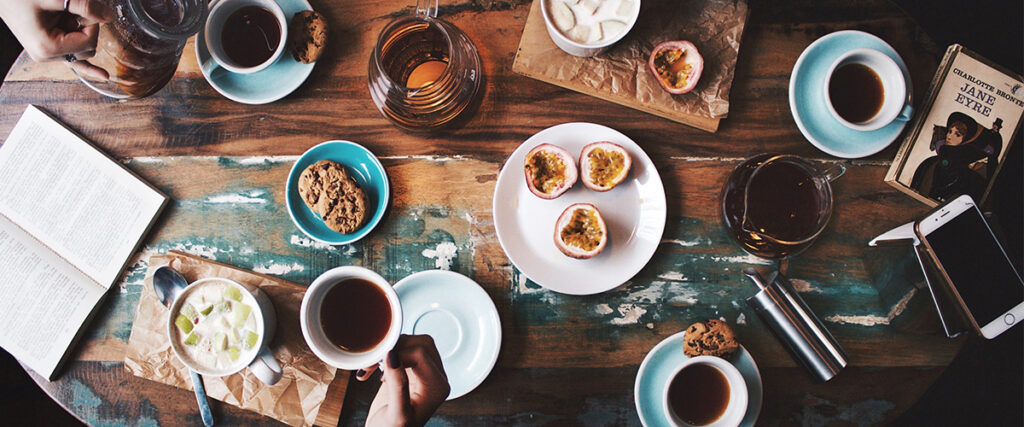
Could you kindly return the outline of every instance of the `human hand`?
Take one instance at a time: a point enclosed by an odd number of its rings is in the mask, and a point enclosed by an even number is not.
[[[0,6],[0,18],[2,18],[30,56],[37,61],[67,60],[72,69],[91,77],[106,80],[109,76],[107,72],[80,59],[91,57],[95,51],[99,29],[98,23],[109,22],[115,16],[105,3],[98,0],[4,0]]]
[[[438,352],[432,338],[427,335],[402,335],[395,348],[388,353],[381,378],[382,384],[370,407],[366,426],[397,426],[424,425],[450,394],[450,387]],[[365,381],[376,368],[375,365],[357,372],[358,381]]]

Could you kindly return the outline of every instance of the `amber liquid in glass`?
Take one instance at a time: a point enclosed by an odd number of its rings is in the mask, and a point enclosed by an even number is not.
[[[382,51],[381,60],[385,73],[396,83],[403,84],[410,89],[420,88],[434,82],[441,76],[449,61],[448,40],[439,30],[425,23],[412,23],[395,31],[392,37],[386,40]]]

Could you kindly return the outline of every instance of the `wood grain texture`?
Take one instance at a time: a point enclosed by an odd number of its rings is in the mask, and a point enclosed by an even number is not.
[[[176,78],[154,97],[121,104],[101,97],[75,81],[64,65],[57,63],[34,63],[23,57],[14,67],[0,94],[0,137],[5,137],[28,102],[40,104],[116,156],[163,155],[237,155],[258,154],[295,155],[324,140],[345,139],[360,142],[379,155],[464,155],[495,161],[503,159],[520,142],[541,129],[564,122],[589,121],[616,128],[636,141],[654,157],[746,157],[764,151],[789,152],[815,158],[827,157],[806,142],[790,116],[787,95],[789,75],[801,51],[815,39],[835,30],[855,28],[870,32],[890,42],[910,68],[915,98],[921,97],[941,53],[903,12],[883,0],[838,2],[795,1],[781,5],[753,1],[732,90],[730,112],[715,135],[512,73],[511,66],[529,8],[529,0],[507,1],[463,0],[442,5],[441,16],[462,28],[477,45],[487,77],[481,108],[461,129],[442,135],[411,135],[394,128],[373,106],[366,83],[367,62],[377,34],[392,16],[412,9],[392,2],[321,2],[315,5],[324,12],[331,24],[330,46],[306,83],[290,96],[269,105],[251,106],[234,103],[220,96],[198,74],[192,46],[187,45]],[[895,146],[869,158],[873,161],[888,161],[893,157]]]
[[[719,192],[727,174],[745,158],[761,152],[795,153],[828,164],[836,161],[807,144],[790,116],[787,95],[789,75],[800,52],[815,39],[832,31],[856,27],[888,40],[909,65],[916,96],[922,94],[942,52],[903,13],[882,0],[833,2],[796,1],[779,4],[752,0],[728,116],[714,135],[514,74],[511,65],[530,1],[465,0],[442,3],[441,16],[461,27],[478,46],[487,76],[483,104],[462,128],[424,136],[400,132],[375,110],[366,88],[367,59],[377,33],[393,17],[412,8],[386,1],[313,3],[331,21],[330,47],[303,87],[281,101],[261,106],[238,105],[221,97],[199,76],[190,44],[175,78],[158,95],[124,104],[103,99],[75,80],[63,65],[19,59],[0,91],[0,138],[5,138],[29,102],[43,107],[113,155],[174,199],[119,285],[112,290],[63,376],[53,383],[36,380],[55,399],[87,423],[199,423],[191,394],[134,378],[123,369],[122,360],[149,255],[177,249],[305,285],[332,266],[355,264],[375,269],[391,282],[437,265],[424,251],[451,242],[458,250],[451,268],[478,281],[499,307],[504,340],[496,369],[477,391],[443,406],[437,419],[455,424],[638,424],[631,390],[638,365],[656,343],[695,321],[710,317],[729,320],[761,368],[766,394],[761,420],[769,424],[829,423],[856,420],[883,424],[908,408],[951,360],[964,341],[945,339],[908,250],[866,248],[869,238],[925,212],[926,208],[882,184],[894,147],[863,160],[842,161],[850,171],[835,183],[836,213],[824,235],[811,249],[781,266],[849,354],[852,366],[830,383],[814,385],[743,301],[754,292],[739,272],[745,266],[770,269],[775,265],[747,255],[731,243],[719,220]],[[597,122],[624,132],[648,152],[665,182],[669,211],[664,238],[651,263],[627,284],[598,295],[579,297],[552,293],[529,281],[510,264],[495,236],[490,202],[496,178],[506,157],[526,138],[545,127],[572,121]],[[319,142],[336,138],[359,142],[381,157],[392,183],[392,202],[381,224],[366,240],[334,248],[309,240],[291,223],[285,207],[284,184],[295,157]],[[342,410],[341,424],[360,424],[377,384],[351,382]],[[247,425],[272,422],[217,404],[218,419]]]

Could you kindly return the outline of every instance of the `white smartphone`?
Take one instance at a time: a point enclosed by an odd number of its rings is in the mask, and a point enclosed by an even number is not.
[[[964,309],[972,326],[988,339],[993,338],[1024,319],[1024,282],[972,199],[964,194],[934,211],[916,224],[916,231],[941,272],[951,286],[953,295]]]

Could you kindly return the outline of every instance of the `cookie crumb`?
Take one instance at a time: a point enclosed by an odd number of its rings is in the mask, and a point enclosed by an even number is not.
[[[291,54],[297,61],[308,64],[317,61],[321,55],[326,45],[328,27],[327,22],[323,15],[315,11],[306,10],[295,14],[289,24],[288,47]]]

